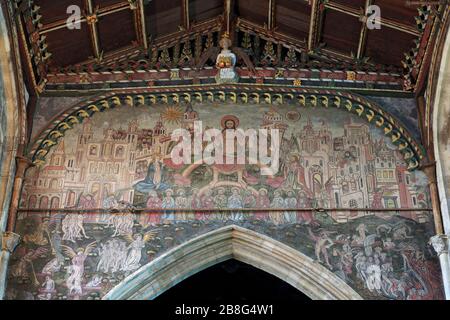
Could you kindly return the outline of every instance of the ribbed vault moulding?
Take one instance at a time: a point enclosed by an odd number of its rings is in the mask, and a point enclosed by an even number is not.
[[[352,289],[343,281],[323,266],[296,250],[268,237],[247,229],[233,225],[221,228],[188,241],[164,254],[126,278],[108,293],[103,299],[108,300],[144,300],[153,299],[190,276],[219,263],[230,259],[234,259],[246,263],[280,278],[299,290],[314,300],[361,300],[361,296]]]

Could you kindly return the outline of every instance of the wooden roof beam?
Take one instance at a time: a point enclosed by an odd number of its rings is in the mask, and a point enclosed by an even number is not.
[[[397,30],[403,32],[418,36],[420,36],[420,33],[415,26],[411,26],[403,24],[393,20],[381,17],[380,22],[382,26]],[[330,3],[325,4],[325,7],[351,16],[359,18],[361,14],[360,10],[342,4],[334,3],[328,2]]]
[[[125,10],[129,10],[130,9],[130,5],[128,1],[127,1],[115,4],[101,8],[99,8],[97,12],[97,16],[100,17],[104,16]],[[67,27],[67,19],[63,19],[47,24],[43,25],[43,26],[40,31],[40,34],[45,34],[49,32],[65,28]],[[79,21],[83,23],[86,22],[86,18],[82,17]]]
[[[185,30],[189,30],[190,28],[190,21],[189,4],[189,0],[181,0],[182,10],[182,15],[183,27]]]
[[[228,33],[231,33],[231,24],[232,6],[232,0],[224,0],[223,6],[224,10],[224,31]]]
[[[307,47],[309,53],[314,50],[320,38],[321,28],[321,20],[322,22],[324,12],[321,8],[320,0],[309,0],[309,5],[311,5],[310,26],[308,38],[308,42]]]
[[[100,47],[98,31],[97,25],[98,21],[98,17],[96,9],[95,9],[93,4],[93,0],[86,0],[87,13],[86,18],[89,27],[92,46],[94,51],[94,55],[96,59],[100,60],[102,59],[102,55]]]
[[[365,7],[364,11],[360,17],[360,20],[362,23],[360,34],[360,35],[356,57],[358,60],[362,58],[365,52],[367,39],[367,29],[368,31],[367,22],[367,15],[369,6],[373,4],[373,0],[366,0]]]
[[[282,43],[288,46],[293,46],[297,48],[302,51],[306,49],[307,43],[304,41],[294,37],[276,32],[271,32],[262,26],[258,24],[252,22],[241,18],[237,18],[236,25],[240,30],[248,32],[254,32],[252,33],[257,34],[262,38],[271,41],[275,43]]]
[[[269,6],[268,17],[268,21],[267,26],[268,24],[268,30],[274,30],[276,27],[276,0],[269,0]]]
[[[144,0],[137,0],[136,7],[131,7],[132,10],[134,10],[135,23],[136,29],[137,38],[140,44],[146,49],[148,49],[148,37],[146,27],[146,22],[145,9]]]

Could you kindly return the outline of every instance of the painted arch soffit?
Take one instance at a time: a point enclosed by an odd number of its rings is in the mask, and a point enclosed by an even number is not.
[[[341,109],[357,116],[372,125],[379,128],[384,134],[402,154],[408,166],[408,170],[412,171],[420,167],[421,162],[426,157],[424,147],[417,142],[406,128],[393,116],[385,111],[377,104],[361,96],[351,93],[329,90],[315,90],[278,87],[265,88],[233,85],[234,86],[223,86],[179,88],[175,87],[171,88],[139,91],[119,91],[99,96],[77,104],[54,118],[49,126],[40,133],[36,139],[30,146],[28,155],[35,165],[39,166],[44,164],[50,151],[72,127],[97,113],[120,107],[141,107],[162,104],[209,103],[228,103],[272,105],[291,104],[296,104],[301,108]]]
[[[168,251],[156,259],[145,265],[124,279],[109,291],[102,299],[107,300],[143,300],[154,299],[183,280],[216,264],[229,259],[235,259],[253,266],[271,274],[285,281],[314,300],[364,300],[361,296],[343,280],[318,263],[298,250],[290,247],[270,237],[236,225],[229,225],[196,237]]]

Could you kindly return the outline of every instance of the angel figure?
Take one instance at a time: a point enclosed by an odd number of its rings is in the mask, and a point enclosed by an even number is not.
[[[237,57],[230,49],[232,42],[229,36],[228,32],[222,36],[222,38],[219,43],[222,49],[216,60],[216,66],[219,70],[218,75],[217,73],[216,79],[217,83],[234,83],[239,81],[239,77],[235,70],[235,66],[237,61]]]
[[[133,271],[141,267],[140,261],[142,256],[142,250],[147,242],[154,239],[158,231],[153,231],[148,232],[143,236],[140,234],[136,234],[134,237],[130,235],[125,235],[124,238],[129,244],[128,249],[129,250],[128,255],[122,267],[122,271]]]
[[[76,253],[70,246],[61,245],[62,250],[65,255],[71,258],[72,265],[67,269],[67,277],[66,284],[69,290],[69,294],[82,295],[82,287],[81,285],[85,269],[85,261],[96,245],[96,242],[92,242],[84,248],[78,248]]]

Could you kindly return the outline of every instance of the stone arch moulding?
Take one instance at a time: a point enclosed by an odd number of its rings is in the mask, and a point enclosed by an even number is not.
[[[27,137],[26,108],[28,96],[25,84],[22,80],[22,70],[19,61],[19,52],[14,23],[10,18],[7,6],[0,6],[0,110],[3,114],[3,119],[4,123],[0,124],[0,129],[3,135],[3,141],[0,141],[0,153],[4,153],[0,157],[0,232],[7,227],[9,214],[9,208],[12,201],[11,196],[17,167],[16,156],[22,156],[23,146],[25,146]],[[0,114],[0,122],[2,117]]]
[[[362,300],[362,297],[343,281],[323,266],[298,251],[271,238],[241,227],[231,225],[213,231],[186,242],[164,254],[126,278],[105,296],[103,300],[146,300],[153,299],[190,276],[218,263],[231,259],[235,259],[253,266],[278,277],[304,293],[309,297],[316,300]]]
[[[7,213],[9,206],[9,199],[12,186],[12,181],[14,177],[15,164],[14,161],[16,154],[17,146],[19,139],[19,111],[15,104],[19,99],[17,93],[17,84],[14,77],[12,77],[14,68],[11,57],[13,48],[8,38],[8,29],[1,6],[0,7],[0,113],[4,113],[0,117],[1,121],[4,116],[4,126],[0,122],[0,130],[2,130],[3,139],[0,140],[0,157],[1,161],[0,166],[0,233],[6,227],[7,217]]]
[[[445,146],[450,144],[450,137],[448,134],[449,130],[447,126],[450,125],[450,61],[450,13],[449,13],[444,24],[442,35],[442,54],[436,57],[435,70],[439,70],[439,76],[435,81],[430,84],[430,88],[434,86],[435,93],[433,106],[429,105],[429,109],[432,113],[431,117],[433,132],[432,141],[434,141],[434,152],[436,160],[437,183],[440,195],[441,203],[441,211],[446,232],[450,233],[450,204],[448,200],[450,196],[446,187],[445,180],[449,185],[450,181],[446,181],[446,166],[448,162],[445,151]],[[450,293],[450,285],[449,290]]]
[[[381,129],[403,155],[409,170],[417,169],[425,156],[424,148],[419,145],[407,130],[401,125],[399,121],[376,104],[359,95],[331,90],[318,90],[289,87],[256,85],[206,85],[204,86],[174,87],[128,91],[112,92],[76,105],[53,119],[48,128],[42,131],[31,147],[28,153],[34,164],[39,165],[44,164],[46,156],[52,147],[58,144],[59,138],[63,137],[65,132],[77,124],[99,112],[103,112],[112,108],[121,107],[138,107],[159,104],[199,103],[206,102],[222,103],[229,102],[234,103],[271,104],[294,103],[300,107],[323,108],[338,108],[354,114]]]

